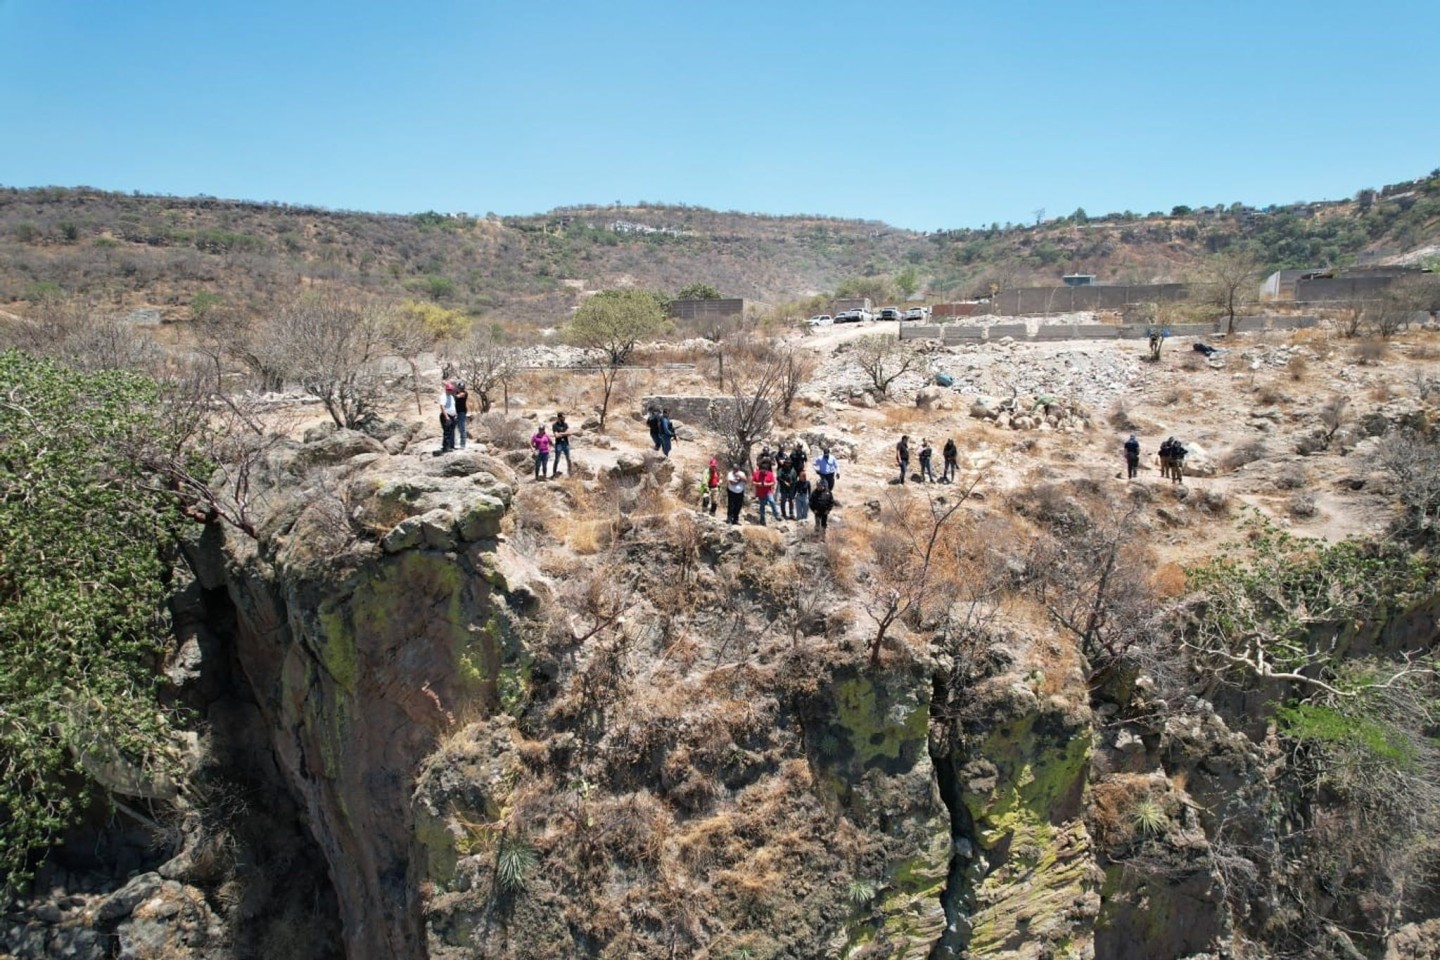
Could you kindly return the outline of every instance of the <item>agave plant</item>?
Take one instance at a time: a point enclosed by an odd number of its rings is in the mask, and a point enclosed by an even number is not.
[[[497,882],[501,889],[513,893],[524,889],[527,884],[529,874],[538,865],[538,858],[533,847],[521,836],[507,835],[501,839],[497,850],[496,869]]]

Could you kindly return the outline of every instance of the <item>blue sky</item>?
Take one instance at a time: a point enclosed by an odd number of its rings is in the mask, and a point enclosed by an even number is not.
[[[0,185],[65,185],[307,203],[352,210],[533,213],[564,204],[660,201],[764,213],[810,213],[874,219],[919,230],[1027,220],[1042,206],[1051,215],[1243,201],[1254,205],[1347,196],[1362,188],[1419,176],[1440,165],[1440,121],[1434,69],[1440,49],[1440,4],[1430,1],[1365,3],[1152,0],[1146,3],[974,2],[547,2],[199,2],[191,0],[0,0]]]

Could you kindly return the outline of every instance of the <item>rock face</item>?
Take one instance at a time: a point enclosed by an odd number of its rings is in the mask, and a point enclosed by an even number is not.
[[[419,895],[424,860],[410,800],[416,770],[462,708],[484,715],[499,705],[505,645],[511,642],[504,589],[520,590],[499,573],[507,547],[496,540],[512,493],[509,470],[478,454],[440,458],[387,456],[373,438],[336,432],[303,447],[281,468],[291,473],[272,490],[271,509],[258,542],[216,529],[190,546],[193,565],[211,592],[223,592],[233,610],[235,655],[258,704],[277,759],[328,863],[339,905],[348,957],[420,958],[426,955]],[[323,490],[346,482],[351,514],[334,510]],[[343,451],[360,451],[362,463],[336,462]],[[314,467],[332,464],[322,478]]]

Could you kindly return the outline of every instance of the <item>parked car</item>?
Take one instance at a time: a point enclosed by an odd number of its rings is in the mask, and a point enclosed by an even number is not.
[[[920,307],[908,309],[905,313],[903,319],[907,321],[924,321],[928,319],[930,312],[928,308]]]
[[[868,310],[862,309],[855,311],[858,316],[859,322],[871,322],[875,320],[875,315]]]
[[[836,314],[833,321],[835,324],[852,323],[858,323],[862,321],[862,311],[858,310],[847,310]]]
[[[879,318],[882,321],[899,321],[902,315],[900,309],[893,307],[885,307],[880,311]]]
[[[831,315],[825,314],[811,317],[806,323],[812,327],[827,326],[835,322]]]

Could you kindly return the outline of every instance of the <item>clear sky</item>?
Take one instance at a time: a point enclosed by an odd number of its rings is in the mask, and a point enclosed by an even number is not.
[[[862,217],[920,230],[1028,220],[1042,206],[1050,215],[1238,202],[1257,205],[1348,196],[1360,188],[1417,177],[1440,165],[1440,4],[1432,0],[1373,0],[1363,3],[1234,0],[1067,3],[1044,0],[917,2],[567,2],[220,0],[0,0],[0,185],[60,185],[306,203],[351,210],[531,213],[573,203],[681,202],[727,210]]]

